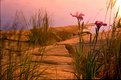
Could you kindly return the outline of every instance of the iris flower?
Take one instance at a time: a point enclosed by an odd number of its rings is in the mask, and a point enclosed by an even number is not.
[[[71,17],[76,17],[79,21],[83,20],[83,16],[86,16],[82,13],[75,12],[77,13],[75,14],[71,14],[73,13],[69,14],[73,16]]]
[[[97,27],[98,32],[100,28],[102,26],[107,26],[107,24],[101,21],[96,21],[95,24]]]

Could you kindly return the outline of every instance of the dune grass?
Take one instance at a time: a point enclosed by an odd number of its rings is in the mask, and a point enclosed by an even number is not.
[[[0,64],[1,72],[1,79],[4,80],[30,80],[41,78],[43,78],[43,76],[42,76],[44,72],[44,70],[46,70],[46,68],[44,69],[39,69],[39,68],[41,65],[41,63],[37,64],[39,63],[33,63],[32,60],[33,59],[31,55],[29,54],[32,53],[27,51],[31,49],[31,47],[25,44],[23,45],[24,44],[20,41],[21,39],[21,35],[22,37],[21,33],[23,32],[20,31],[18,35],[18,37],[15,35],[11,35],[14,36],[16,39],[16,37],[18,38],[17,41],[13,41],[9,40],[6,41],[5,39],[2,40],[1,51],[0,49],[1,53],[1,66]],[[25,46],[26,50],[24,48]],[[15,32],[14,34],[16,34]]]
[[[84,42],[80,42],[82,43],[74,49],[72,50],[71,49],[72,46],[67,48],[67,44],[66,47],[67,49],[72,51],[70,51],[68,52],[71,54],[73,54],[73,56],[71,56],[73,60],[74,64],[73,65],[75,66],[74,71],[75,71],[74,74],[75,76],[78,80],[83,79],[97,79],[95,78],[102,79],[121,79],[120,70],[121,70],[120,67],[121,67],[120,63],[121,59],[120,57],[121,51],[120,53],[121,47],[121,34],[119,30],[117,33],[118,28],[117,28],[118,26],[117,24],[116,28],[113,29],[112,32],[108,33],[109,34],[105,33],[108,35],[105,39],[100,40],[104,42],[99,42],[101,43],[97,48],[97,43],[99,44],[98,38],[98,34],[97,33],[91,43],[89,52],[88,52],[86,57],[82,56],[85,54],[84,50],[84,46],[85,46]],[[77,48],[78,47],[80,48]]]
[[[83,37],[80,32],[79,36],[80,40],[79,40],[81,44],[78,47],[78,52],[76,47],[75,51],[76,50],[76,52],[74,52],[74,54],[76,57],[75,59],[73,55],[72,58],[74,62],[74,66],[77,67],[73,70],[76,71],[73,73],[77,75],[75,75],[77,79],[77,80],[84,79],[97,79],[95,78],[104,79],[121,79],[120,70],[121,70],[120,67],[121,67],[120,63],[121,59],[120,57],[121,51],[120,53],[121,47],[121,36],[120,29],[118,29],[120,26],[120,18],[118,16],[118,12],[120,11],[117,11],[117,12],[114,19],[114,23],[113,23],[111,32],[107,33],[106,34],[105,39],[99,40],[104,42],[99,42],[102,43],[98,48],[97,45],[99,38],[98,39],[100,33],[99,32],[98,30],[97,32],[97,28],[95,29],[96,33],[93,40],[89,42],[92,42],[90,46],[90,51],[86,54],[89,54],[84,58],[81,57],[82,55],[83,57],[84,52],[83,52],[85,44],[84,43]],[[107,12],[110,8],[111,9],[111,13],[110,15],[112,14],[112,10],[116,2],[116,0],[114,2],[114,3],[110,0],[109,3],[107,10]],[[81,22],[78,21],[78,26],[80,27],[82,27],[82,32],[83,30],[83,26],[81,26]],[[72,54],[71,51],[70,52],[69,50],[70,54]],[[111,16],[110,17],[110,21],[111,21]],[[73,53],[74,50],[72,50]],[[78,16],[77,14],[76,16]],[[117,20],[118,18],[118,22]],[[108,23],[110,24],[110,22]],[[80,56],[81,58],[80,60]],[[82,24],[83,25],[83,22]],[[117,31],[118,30],[120,31]],[[79,54],[81,55],[78,55]]]
[[[14,25],[14,30],[10,31],[10,32],[8,31],[2,32],[0,38],[0,79],[3,80],[26,80],[41,79],[45,78],[44,73],[44,71],[48,68],[41,68],[41,64],[42,56],[40,62],[41,63],[37,63],[32,61],[33,59],[32,55],[31,55],[33,47],[32,47],[28,41],[24,42],[23,41],[23,30],[16,30],[17,27],[21,27],[22,26],[23,28],[21,21],[19,24],[18,18],[17,18],[16,18],[12,25]],[[38,42],[40,41],[42,46],[47,42],[42,42],[45,41],[47,39],[46,35],[48,27],[47,14],[45,14],[45,17],[43,19],[44,22],[42,23],[44,24],[43,29],[45,35],[42,34],[43,36]],[[40,47],[40,53],[43,54],[44,54],[44,52],[45,48]],[[20,18],[20,15],[16,14],[17,17],[19,16]],[[37,34],[35,33],[36,34],[34,36],[36,37]],[[37,39],[35,37],[35,40],[39,40]],[[31,51],[31,52],[29,51],[30,49]],[[36,31],[37,33],[37,30]]]

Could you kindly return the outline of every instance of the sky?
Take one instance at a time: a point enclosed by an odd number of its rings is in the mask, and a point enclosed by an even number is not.
[[[52,21],[51,26],[56,26],[54,27],[61,26],[72,25],[77,24],[77,23],[76,19],[71,16],[70,13],[76,14],[74,13],[79,12],[85,14],[84,19],[85,22],[89,22],[88,21],[91,23],[96,22],[94,21],[99,20],[104,21],[105,19],[106,12],[107,0],[1,0],[1,22],[3,27],[6,23],[10,23],[14,17],[15,16],[15,12],[18,11],[22,11],[27,19],[31,16],[36,12],[40,10],[46,10],[48,13]]]

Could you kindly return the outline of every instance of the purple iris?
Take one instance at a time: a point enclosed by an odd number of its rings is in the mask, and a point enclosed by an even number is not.
[[[83,16],[86,16],[84,14],[76,12],[76,14],[71,14],[73,13],[69,14],[73,16],[71,17],[76,17],[77,19],[81,21],[82,19],[83,21]]]
[[[97,26],[98,32],[100,28],[102,26],[107,26],[107,24],[101,21],[96,21],[95,24]]]

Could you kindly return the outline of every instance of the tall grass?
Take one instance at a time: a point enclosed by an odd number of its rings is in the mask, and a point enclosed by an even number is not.
[[[103,49],[104,59],[103,59],[105,64],[103,65],[105,66],[104,69],[104,73],[102,78],[105,79],[109,78],[110,79],[121,79],[120,71],[121,73],[119,66],[121,67],[121,65],[119,65],[120,61],[120,49],[121,45],[120,47],[121,40],[120,42],[120,37],[121,33],[120,35],[120,29],[117,29],[120,27],[120,23],[118,22],[120,22],[120,18],[118,17],[119,9],[117,9],[117,12],[115,16],[114,21],[112,28],[112,32],[108,35],[112,35],[106,39],[107,44],[105,45],[106,47],[107,48]],[[112,8],[113,8],[117,0],[114,0],[114,3],[111,4],[113,4]],[[111,3],[113,0],[110,0]]]
[[[48,33],[50,33],[49,29],[50,23],[49,24],[50,20],[49,22],[49,17],[46,11],[45,13],[40,11],[38,13],[33,16],[32,15],[31,21],[32,27],[31,32],[28,36],[28,40],[33,43],[36,44],[43,46],[47,45],[48,43],[49,45],[49,41],[50,37],[49,39],[50,34]]]
[[[104,35],[100,36],[105,38],[102,39],[101,37],[100,39],[98,38],[101,33],[100,34],[98,29],[98,32],[96,27],[96,33],[92,41],[90,41],[91,43],[90,47],[89,52],[85,53],[88,55],[85,58],[79,57],[82,56],[85,54],[84,50],[84,46],[85,46],[83,38],[81,34],[79,34],[79,40],[81,44],[77,47],[79,47],[77,52],[77,48],[75,49],[71,51],[73,52],[75,50],[74,55],[72,58],[74,62],[74,64],[73,65],[77,67],[73,70],[75,71],[74,73],[77,79],[77,80],[81,79],[97,79],[95,78],[104,79],[121,79],[121,71],[120,67],[121,67],[120,63],[121,59],[120,54],[121,56],[121,36],[120,29],[117,29],[120,27],[120,22],[121,22],[119,17],[118,16],[119,9],[118,9],[116,14],[115,15],[114,22],[112,26],[112,30],[108,33],[103,33],[107,35],[105,37]],[[112,12],[114,5],[115,7],[116,0],[110,0],[107,9],[107,10],[106,14],[110,9],[110,13],[109,24],[111,24]],[[81,27],[83,32],[83,27],[78,21],[78,26]],[[100,42],[98,41],[102,41],[100,44],[99,43]],[[69,50],[67,47],[67,46],[65,47]],[[70,50],[69,52],[72,54]],[[97,46],[98,44],[99,44],[99,46]],[[83,26],[83,23],[82,24]],[[118,30],[118,33],[117,31]],[[78,55],[79,54],[81,55]],[[81,77],[82,75],[82,78]]]
[[[41,60],[42,60],[41,58],[40,63],[33,62],[33,58],[32,53],[33,49],[31,45],[30,47],[30,43],[27,42],[29,41],[24,41],[23,39],[25,35],[24,36],[23,30],[15,30],[19,28],[20,29],[22,29],[23,28],[22,21],[25,20],[25,16],[23,20],[23,15],[22,17],[17,13],[16,12],[15,18],[12,25],[13,26],[13,30],[9,31],[5,31],[1,32],[0,41],[0,80],[25,80],[42,79],[46,77],[43,76],[44,72],[47,68],[41,68],[40,70],[41,64]],[[46,24],[47,20],[47,19],[48,18],[44,17],[44,21],[46,22],[44,22],[44,27],[43,30],[47,32],[48,23],[47,22]],[[41,50],[40,51],[41,54],[45,54],[44,53],[45,48],[42,48],[40,47]],[[44,36],[43,38],[45,39]],[[20,20],[20,24],[19,22]],[[28,24],[27,22],[26,24]]]
[[[82,70],[82,66],[81,66],[83,61],[83,57],[81,53],[80,52],[80,48],[79,50],[76,46],[75,49],[72,45],[66,44],[65,47],[68,51],[70,55],[70,58],[71,56],[73,60],[74,70],[73,74],[75,75],[76,79],[80,80],[81,78]]]
[[[106,42],[105,47],[106,45],[105,50],[103,47],[103,52],[104,58],[103,59],[105,64],[103,65],[105,66],[104,69],[104,73],[102,78],[105,79],[105,78],[116,79],[121,79],[120,70],[119,66],[121,65],[119,65],[120,61],[120,47],[121,49],[120,42],[121,44],[120,38],[121,40],[120,35],[121,37],[120,29],[118,29],[119,25],[114,22],[112,32],[108,35],[110,35],[110,39],[109,36],[106,40]]]
[[[20,43],[21,38],[19,37],[23,36],[21,34],[22,32],[20,31],[18,35],[18,39],[16,42],[9,39],[7,42],[5,39],[4,43],[8,45],[3,45],[1,51],[3,51],[3,53],[1,53],[5,56],[2,59],[0,67],[2,68],[1,71],[1,79],[4,80],[15,80],[13,79],[17,80],[15,79],[25,80],[36,79],[42,76],[40,76],[41,74],[41,69],[39,73],[38,71],[38,66],[40,66],[40,64],[33,63],[32,60],[32,55],[31,57],[30,53],[27,52],[27,50],[22,49],[22,47],[25,48],[21,45],[23,45],[21,41]],[[17,36],[15,35],[11,35],[16,37],[14,38],[13,38],[14,40]],[[26,47],[28,46],[25,46],[25,43],[24,46]],[[15,32],[14,34],[16,34]],[[3,41],[2,42],[3,44]]]
[[[32,29],[31,29],[29,34],[28,35],[28,41],[33,44],[41,46],[44,46],[52,44],[56,42],[62,41],[67,39],[70,38],[71,34],[65,31],[59,31],[55,30],[54,32],[54,29],[50,27],[50,18],[47,12],[45,11],[46,12],[41,11],[37,11],[39,12],[37,13],[31,17],[31,19]]]

